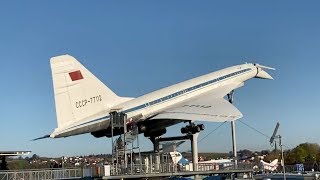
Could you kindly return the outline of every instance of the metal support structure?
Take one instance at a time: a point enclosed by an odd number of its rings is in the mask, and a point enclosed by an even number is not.
[[[8,170],[6,159],[6,156],[0,156],[1,163],[0,164],[0,170]]]
[[[149,157],[150,159],[150,173],[153,173],[153,168],[152,167],[153,161],[151,153]]]
[[[175,172],[157,173],[147,174],[149,175],[144,174],[134,175],[125,175],[113,176],[103,177],[103,179],[118,179],[116,180],[123,179],[169,179],[173,177],[188,177],[197,175],[208,176],[220,175],[224,176],[234,174],[244,174],[244,173],[249,175],[248,178],[251,179],[252,179],[253,170],[252,169],[248,169],[244,170],[240,169],[242,170],[227,170],[207,171],[199,171],[195,172],[191,171]],[[184,178],[179,178],[182,179]]]
[[[231,121],[231,125],[232,141],[233,156],[234,162],[234,168],[237,169],[238,167],[237,149],[236,144],[236,132],[235,121]],[[227,93],[228,100],[232,105],[233,103],[233,97],[234,91],[232,90],[228,95]]]
[[[161,172],[160,163],[161,165],[160,158],[160,154],[158,153],[156,153],[155,160],[155,171],[157,172]]]
[[[123,148],[124,156],[124,168],[127,168],[128,166],[127,150],[126,136],[127,130],[127,115],[123,113],[120,113],[120,118],[123,118],[120,120],[123,120],[123,146],[124,150]]]
[[[277,135],[278,129],[280,125],[280,123],[278,122],[275,128],[272,136],[271,137],[269,141],[271,145],[274,141],[275,143],[277,142],[273,140],[278,139],[279,139],[279,144],[281,152],[281,165],[283,169],[283,179],[286,180],[286,173],[285,168],[284,155],[282,142],[281,135]]]
[[[199,131],[195,133],[192,133],[190,132],[183,136],[167,137],[163,138],[163,137],[154,138],[150,138],[154,146],[154,149],[156,149],[159,144],[159,142],[166,141],[186,140],[189,139],[191,142],[192,160],[193,164],[193,171],[198,171],[198,141]],[[190,121],[189,122],[189,127],[197,127],[195,124]],[[194,179],[200,179],[199,175],[196,175],[195,174]]]
[[[237,169],[238,165],[237,151],[236,142],[236,134],[235,125],[235,121],[231,121],[231,125],[232,139],[233,156],[234,160],[234,168]]]
[[[138,148],[131,144],[131,148],[126,151],[131,154],[131,166],[125,169],[125,168],[120,169],[116,170],[117,165],[110,168],[117,173],[111,173],[111,176],[105,177],[108,179],[119,179],[134,178],[159,177],[159,178],[175,176],[194,176],[194,179],[200,179],[200,175],[225,174],[236,174],[242,172],[247,172],[246,170],[239,170],[215,171],[207,171],[200,167],[198,163],[198,138],[199,132],[205,128],[202,124],[196,125],[189,121],[190,124],[184,128],[181,132],[186,135],[182,136],[170,137],[151,137],[150,139],[154,146],[154,148],[157,152],[156,157],[149,155],[145,161],[144,168],[142,168],[142,161],[140,153],[139,154],[140,165],[139,172],[135,172],[135,165],[132,165],[133,161],[132,158],[134,153],[133,150]],[[190,171],[190,169],[180,169],[174,164],[168,161],[169,157],[162,156],[157,150],[160,150],[159,143],[163,141],[168,141],[185,140],[189,139],[191,143],[192,151],[193,171]],[[118,125],[113,122],[114,118],[119,118],[116,111],[114,115],[110,113],[111,117],[112,139],[115,134],[119,134],[125,128],[121,129],[121,123]],[[132,128],[130,122],[123,121],[122,126],[127,126],[129,133],[123,138],[127,138],[128,143],[122,145],[129,147],[128,144],[133,142],[129,136],[132,132]],[[118,145],[113,142],[113,153],[119,153],[118,151],[114,151],[114,146]],[[117,131],[113,132],[113,128],[118,128]],[[117,138],[120,139],[118,144],[122,144],[121,138]],[[160,166],[157,169],[157,163]],[[123,160],[121,162],[118,158],[120,165]],[[124,154],[121,154],[122,158],[123,158]],[[250,170],[249,172],[253,172]]]
[[[142,173],[142,169],[143,165],[142,167],[142,161],[140,148],[139,141],[139,136],[137,136],[137,147],[139,155],[139,159],[140,169],[140,174]]]
[[[157,137],[150,137],[150,139],[153,144],[153,149],[155,153],[159,152],[160,151],[159,142],[160,142],[159,139],[161,138]]]
[[[191,135],[192,133],[191,139],[190,137],[191,143],[192,157],[193,167],[193,171],[198,171],[198,136],[200,131],[202,130],[204,130],[204,126],[203,129],[200,128],[190,121],[189,122],[189,126],[195,128],[197,128],[199,131],[192,131],[192,130],[187,134]],[[199,175],[195,175],[194,178],[195,180],[200,179]]]
[[[198,137],[199,133],[196,133],[192,135],[191,144],[192,154],[193,170],[194,171],[198,171]],[[196,180],[200,179],[200,176],[199,175],[195,175],[194,178]]]
[[[192,157],[193,167],[193,171],[198,171],[198,147],[197,142],[199,133],[196,133],[192,135],[191,142]]]
[[[279,140],[279,145],[281,149],[281,164],[283,168],[283,176],[284,180],[286,180],[286,174],[285,167],[284,156],[283,147],[281,139],[281,136],[280,135],[278,136]]]
[[[127,130],[126,126],[127,122],[126,114],[114,111],[110,113],[111,126],[112,150],[112,163],[114,167],[113,170],[113,174],[123,173],[127,167],[127,152],[126,137],[125,135]],[[114,141],[114,130],[118,131],[122,129],[123,131],[123,135],[122,135]]]
[[[138,150],[140,169],[139,167],[140,174],[142,167],[141,156],[139,144],[138,130],[135,122],[127,120],[127,115],[122,112],[114,111],[110,113],[111,127],[112,149],[112,163],[113,165],[112,170],[112,174],[115,175],[127,173],[135,174],[133,162],[134,164],[135,160],[133,158],[134,150]],[[115,134],[119,134],[120,131],[120,135],[118,138],[114,138]],[[128,154],[130,154],[130,159],[128,158]],[[137,144],[134,145],[135,140]],[[131,149],[129,144],[131,143]],[[128,165],[130,161],[130,167]]]
[[[189,135],[182,136],[168,137],[161,137],[157,138],[157,142],[160,143],[158,142],[169,141],[173,141],[186,140],[190,140],[192,137],[192,135],[188,134]]]

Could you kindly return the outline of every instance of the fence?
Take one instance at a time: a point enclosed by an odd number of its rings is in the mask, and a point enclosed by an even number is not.
[[[82,169],[42,169],[40,170],[29,170],[9,171],[0,171],[0,180],[37,180],[56,179],[79,179],[83,177],[83,173]]]
[[[80,179],[84,177],[99,177],[117,175],[124,175],[122,174],[131,175],[138,175],[158,173],[166,173],[185,172],[193,170],[192,163],[183,166],[171,163],[162,163],[160,164],[150,163],[148,164],[130,164],[126,167],[109,165],[107,166],[87,167],[82,169],[80,168],[58,169],[44,169],[30,170],[4,171],[0,171],[0,180],[32,180],[55,179]],[[207,163],[203,164],[199,163],[198,166],[198,171],[206,171],[225,170],[229,170],[233,169],[233,165],[231,164],[227,166],[220,166],[214,163]],[[239,169],[253,169],[254,164],[250,163],[239,163],[238,166]],[[286,168],[286,172],[294,172],[294,166],[287,165]],[[309,171],[313,168],[305,165],[305,171]]]
[[[110,175],[121,175],[125,174],[130,175],[147,174],[158,173],[167,173],[184,172],[193,171],[193,164],[191,163],[182,166],[182,165],[171,163],[165,163],[157,164],[154,163],[150,164],[142,164],[140,167],[140,164],[135,164],[127,166],[128,167],[123,166],[109,165],[108,171],[109,170],[110,171]],[[197,163],[198,169],[198,171],[208,171],[227,170],[232,170],[234,166],[231,164],[227,166],[219,165],[215,163],[199,163],[198,165]],[[252,169],[253,165],[251,164],[245,163],[241,164],[239,163],[238,169]],[[103,169],[102,171],[101,169],[101,174],[105,174],[105,169]]]

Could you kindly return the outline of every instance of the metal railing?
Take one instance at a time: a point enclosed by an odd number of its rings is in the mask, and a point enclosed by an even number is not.
[[[152,163],[154,164],[142,164],[140,167],[140,164],[136,164],[130,165],[126,167],[122,166],[114,166],[110,165],[110,175],[120,175],[124,174],[131,175],[143,174],[162,173],[169,173],[182,172],[193,171],[193,165],[192,163],[185,165],[184,166],[172,163],[166,163],[156,164]],[[233,169],[233,165],[227,166],[226,167],[219,165],[215,163],[198,163],[197,166],[198,171],[211,171],[224,170],[228,170]],[[239,163],[239,169],[252,169],[253,165],[249,164],[243,164]]]
[[[105,165],[109,167],[105,169],[103,178],[108,179],[110,178],[119,179],[126,177],[131,178],[136,177],[134,178],[147,176],[156,178],[165,177],[160,175],[170,176],[174,174],[181,176],[182,174],[191,176],[195,175],[194,173],[198,173],[204,176],[208,176],[214,174],[224,174],[224,176],[229,177],[236,175],[240,177],[245,179],[250,178],[252,179],[252,172],[247,170],[241,169],[234,170],[233,168],[229,168],[219,167],[219,165],[212,163],[198,164],[198,172],[193,172],[193,164],[191,163],[188,165],[183,166],[171,163],[166,163],[156,164],[142,164],[142,169],[140,165],[132,165],[127,167],[121,166],[116,167],[111,165]]]
[[[82,169],[42,169],[40,170],[25,170],[5,171],[0,171],[0,180],[37,180],[56,179],[78,179],[83,177],[83,173]]]
[[[4,171],[0,171],[0,180],[33,180],[56,179],[80,179],[86,177],[97,177],[123,175],[140,175],[149,174],[168,173],[187,172],[193,170],[192,163],[188,165],[183,166],[172,163],[163,163],[157,164],[153,163],[143,164],[138,163],[136,164],[130,164],[126,167],[122,166],[105,165],[109,167],[107,168],[104,166],[89,167],[81,168],[57,169],[42,169],[26,170]],[[198,171],[212,171],[233,169],[230,166],[226,167],[222,167],[216,164],[212,163],[200,164],[199,162],[198,167]]]

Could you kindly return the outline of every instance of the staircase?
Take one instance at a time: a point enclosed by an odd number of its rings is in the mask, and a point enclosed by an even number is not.
[[[117,175],[127,173],[131,173],[135,172],[133,166],[136,163],[135,158],[132,157],[136,154],[140,155],[138,157],[136,156],[139,161],[140,166],[139,170],[142,169],[140,149],[139,146],[139,139],[138,135],[139,135],[138,127],[135,122],[131,121],[127,121],[127,115],[121,112],[120,113],[116,112],[111,112],[110,115],[111,119],[112,145],[112,174]],[[115,136],[113,136],[114,132],[120,131],[122,130],[122,134],[118,137],[114,139]]]

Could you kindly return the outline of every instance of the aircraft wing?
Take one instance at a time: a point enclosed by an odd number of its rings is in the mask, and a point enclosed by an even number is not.
[[[234,106],[226,100],[223,97],[231,91],[243,85],[243,83],[235,83],[223,86],[222,86],[200,96],[184,102],[179,104],[179,105],[168,109],[153,117],[150,119],[173,119],[182,120],[201,121],[220,122],[237,120],[243,116],[241,112]]]

